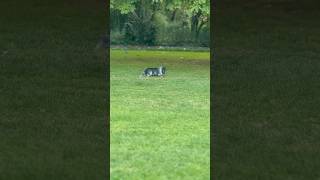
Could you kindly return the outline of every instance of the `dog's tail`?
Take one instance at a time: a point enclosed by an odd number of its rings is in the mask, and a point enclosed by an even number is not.
[[[143,72],[139,75],[139,79],[142,79],[144,76],[144,72]]]

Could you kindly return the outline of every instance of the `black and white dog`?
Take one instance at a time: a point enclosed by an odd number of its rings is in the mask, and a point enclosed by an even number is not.
[[[164,76],[166,72],[166,68],[165,67],[161,65],[159,68],[147,68],[143,71],[142,75],[145,76],[149,77],[152,76]]]

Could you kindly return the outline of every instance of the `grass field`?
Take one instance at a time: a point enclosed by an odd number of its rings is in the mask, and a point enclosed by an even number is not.
[[[105,77],[104,60],[95,49],[98,40],[105,32],[105,11],[99,3],[81,1],[68,1],[56,0],[40,1],[36,0],[26,1],[11,0],[0,2],[0,151],[0,180],[78,180],[105,179],[107,172],[107,156],[106,99],[107,90]]]
[[[213,117],[216,121],[216,135],[215,158],[213,162],[215,176],[217,179],[244,180],[315,180],[320,178],[320,158],[319,154],[320,144],[320,116],[319,112],[320,98],[320,22],[318,18],[320,14],[318,1],[291,1],[287,0],[281,1],[248,1],[244,0],[238,1],[226,1],[217,2],[216,18],[214,24],[215,52],[216,56],[213,71]]]
[[[111,179],[130,179],[134,180],[149,179],[181,179],[186,180],[205,179],[209,179],[210,149],[209,125],[210,121],[209,103],[210,91],[209,52],[160,51],[129,50],[126,54],[123,50],[111,50]],[[163,78],[145,78],[139,79],[139,76],[145,67],[157,67],[161,64],[165,65],[167,69],[167,75]]]

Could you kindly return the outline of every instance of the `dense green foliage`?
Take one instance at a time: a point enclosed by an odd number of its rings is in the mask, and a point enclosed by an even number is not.
[[[166,179],[179,179],[184,180],[205,179],[209,179],[210,155],[210,138],[209,134],[210,128],[209,95],[210,82],[209,59],[209,52],[158,51],[152,51],[130,50],[126,52],[122,50],[111,50],[111,179],[132,179],[136,180],[145,179],[155,180]],[[139,76],[145,67],[155,67],[163,63],[167,68],[167,75],[163,78],[144,78],[140,79]]]
[[[209,0],[196,0],[192,1],[180,0],[155,0],[151,1],[147,0],[125,0],[117,1],[111,1],[111,44],[129,44],[152,45],[157,45],[180,46],[186,45],[203,46],[209,46],[209,39],[210,5]]]

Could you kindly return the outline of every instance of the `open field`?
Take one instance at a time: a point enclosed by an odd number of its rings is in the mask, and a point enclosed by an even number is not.
[[[209,124],[210,123],[209,116],[210,76],[209,67],[209,52],[158,51],[130,50],[127,53],[122,50],[111,50],[111,179],[130,179],[134,180],[147,179],[193,179],[209,179],[210,149]],[[165,65],[167,69],[167,75],[163,78],[145,78],[139,79],[139,76],[145,67],[157,67],[161,64]]]
[[[106,102],[105,98],[107,93],[105,76],[104,59],[94,50],[101,35],[105,33],[105,12],[101,5],[86,1],[56,0],[40,1],[36,0],[24,1],[11,0],[0,2],[0,136],[0,180],[78,180],[105,179],[107,171],[107,151]]]
[[[319,111],[320,99],[320,44],[319,1],[274,1],[250,1],[242,0],[230,1],[226,0],[217,3],[217,7],[214,32],[216,57],[213,72],[214,97],[213,106],[214,110],[213,115],[216,121],[216,138],[215,159],[213,163],[216,179],[249,180],[268,180],[272,179],[291,180],[314,180],[320,178],[320,158],[319,154],[320,144],[320,115]]]

